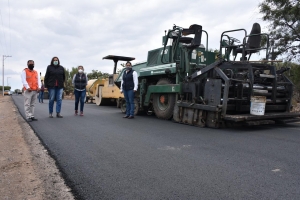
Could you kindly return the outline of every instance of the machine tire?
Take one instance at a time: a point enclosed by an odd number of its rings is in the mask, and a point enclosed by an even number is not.
[[[124,98],[123,97],[120,101],[120,108],[122,113],[126,113],[126,102]]]
[[[139,103],[139,101],[136,97],[134,100],[135,109],[134,110],[134,115],[138,115],[139,113],[139,106],[140,108]]]
[[[120,101],[120,105],[121,111],[122,113],[126,113],[126,103],[125,99],[121,99]],[[135,107],[134,111],[134,115],[138,115],[139,113],[139,103],[138,99],[135,98],[134,101]]]
[[[102,97],[102,87],[104,86],[98,86],[98,89],[95,96],[95,101],[96,105],[100,106],[101,105]]]
[[[173,115],[174,108],[176,100],[176,95],[171,93],[167,94],[159,93],[161,94],[154,94],[153,97],[153,106],[154,112],[158,118],[165,119],[171,119]],[[163,78],[159,80],[156,85],[161,85],[172,84],[172,82],[171,80],[166,78]],[[167,97],[167,101],[166,103],[162,103],[163,100],[164,102]]]

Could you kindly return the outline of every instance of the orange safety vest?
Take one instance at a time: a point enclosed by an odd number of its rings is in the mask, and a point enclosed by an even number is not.
[[[31,71],[27,68],[24,69],[26,73],[26,80],[31,90],[37,90],[38,88],[38,75],[37,71],[33,70]],[[26,90],[25,86],[24,89],[25,90]]]

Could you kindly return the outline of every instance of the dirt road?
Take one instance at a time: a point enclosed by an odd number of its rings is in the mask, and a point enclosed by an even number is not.
[[[60,173],[55,164],[55,162],[49,155],[46,149],[42,145],[29,125],[20,115],[10,96],[0,96],[0,200],[11,200],[22,199],[41,200],[45,199],[49,200],[60,199],[69,200],[74,199],[70,189],[66,185]],[[34,124],[38,122],[30,122]]]

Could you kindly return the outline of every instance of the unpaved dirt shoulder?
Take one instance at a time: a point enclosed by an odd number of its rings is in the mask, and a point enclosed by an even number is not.
[[[49,155],[46,149],[41,145],[40,141],[26,121],[21,116],[11,97],[7,96],[4,97],[0,96],[0,195],[0,200],[8,199],[10,200],[21,199],[42,200],[40,199],[55,200],[60,199],[69,200],[74,199],[70,189],[66,186],[61,174],[57,168],[53,159]],[[39,122],[31,122],[35,124]]]

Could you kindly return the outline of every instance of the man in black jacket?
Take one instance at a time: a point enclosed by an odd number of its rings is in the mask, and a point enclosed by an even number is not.
[[[63,91],[65,78],[65,74],[63,66],[61,66],[58,57],[53,57],[50,64],[47,68],[47,69],[44,82],[45,82],[45,86],[48,90],[49,94],[49,118],[53,118],[52,112],[53,113],[54,100],[56,100],[56,113],[57,113],[56,117],[59,118],[63,118],[63,116],[59,113],[61,113],[62,95]]]

